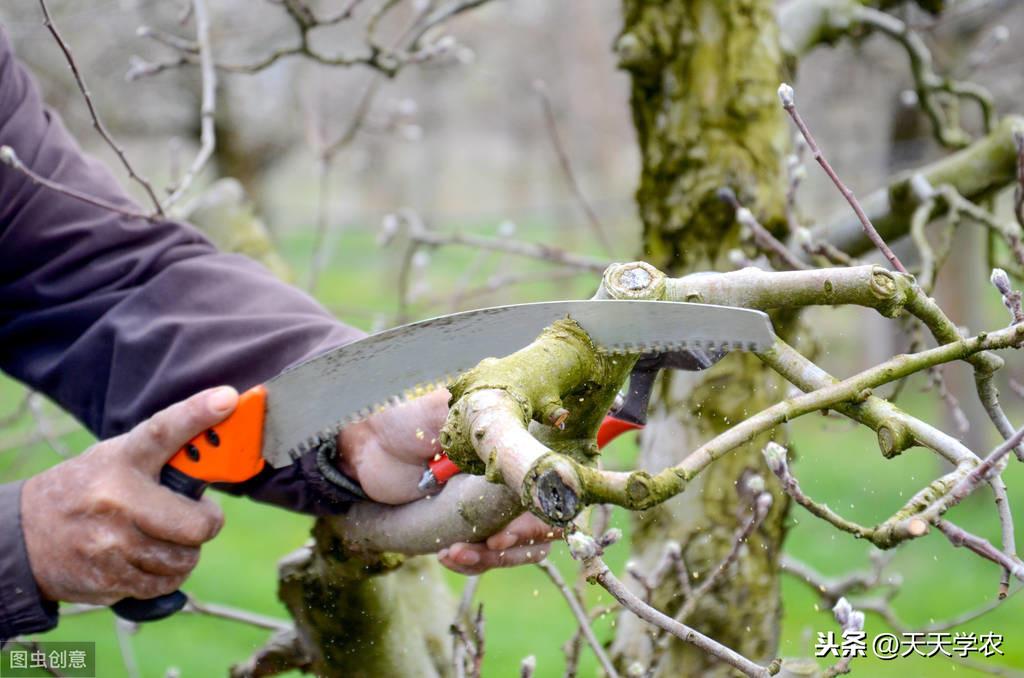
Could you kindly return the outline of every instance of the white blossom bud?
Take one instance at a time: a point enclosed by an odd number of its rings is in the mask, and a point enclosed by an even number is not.
[[[863,631],[865,622],[865,614],[861,611],[852,611],[845,629],[857,632]]]
[[[1010,29],[1004,24],[999,24],[993,28],[991,34],[994,41],[998,44],[1006,42],[1010,37]]]
[[[394,213],[388,213],[383,218],[381,223],[380,232],[378,233],[377,242],[379,246],[387,245],[394,237],[398,231],[400,223],[400,219],[398,215]]]
[[[735,212],[735,217],[738,223],[749,229],[753,229],[756,223],[756,220],[750,210],[745,207],[739,207]]]
[[[1011,293],[1011,285],[1007,273],[1002,268],[993,268],[990,280],[999,292],[1005,296]]]
[[[605,548],[619,541],[623,536],[622,531],[618,528],[611,528],[604,533],[598,540],[600,547]]]
[[[765,488],[765,482],[764,477],[759,474],[756,474],[747,479],[746,484],[747,487],[752,493],[757,494],[764,492]]]
[[[841,597],[832,608],[835,618],[839,624],[845,628],[853,611],[852,606],[845,597]]]
[[[417,114],[418,110],[418,104],[416,100],[411,98],[403,98],[398,101],[395,107],[399,115],[406,117],[411,117]]]
[[[811,245],[813,241],[813,237],[810,230],[807,228],[799,225],[794,232],[794,237],[797,243],[802,247],[807,247]]]
[[[503,220],[498,226],[497,231],[498,237],[508,238],[512,237],[516,233],[517,227],[514,221],[508,220]]]
[[[641,663],[637,661],[629,665],[626,671],[626,675],[630,678],[640,678],[645,675],[646,672],[644,667]]]
[[[0,162],[11,167],[17,167],[19,162],[15,151],[9,145],[0,146]]]
[[[738,249],[732,249],[728,251],[727,256],[730,262],[733,266],[740,267],[744,266],[747,260],[743,252]]]
[[[787,83],[781,83],[778,89],[778,96],[784,108],[789,108],[795,106],[795,93],[793,88]]]
[[[912,89],[905,89],[899,93],[899,103],[906,108],[910,108],[916,106],[919,100],[917,93]]]
[[[444,35],[437,40],[432,47],[435,54],[444,54],[449,52],[458,45],[454,36],[450,35]]]
[[[572,557],[577,560],[582,560],[591,558],[597,555],[598,551],[598,546],[596,541],[588,535],[578,531],[570,534],[567,539],[569,550]]]
[[[431,258],[429,253],[423,249],[419,249],[414,254],[411,260],[412,266],[415,268],[421,269],[428,266]]]
[[[788,452],[785,447],[771,440],[763,449],[762,453],[770,470],[777,475],[782,475],[785,471],[787,467],[787,460]]]

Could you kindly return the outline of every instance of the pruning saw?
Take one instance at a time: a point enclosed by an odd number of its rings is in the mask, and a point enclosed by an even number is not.
[[[768,315],[754,310],[692,303],[627,300],[592,300],[544,302],[503,306],[451,314],[390,329],[323,353],[241,394],[236,410],[225,421],[191,440],[161,470],[160,483],[174,491],[197,500],[210,483],[240,483],[257,475],[267,464],[275,468],[288,466],[348,425],[385,408],[443,386],[485,358],[505,356],[527,346],[551,323],[567,317],[579,323],[600,351],[615,354],[645,354],[631,375],[630,390],[637,392],[603,422],[598,438],[602,445],[620,432],[640,427],[654,373],[663,365],[702,370],[730,350],[762,351],[771,345],[775,336]],[[188,599],[178,591],[152,599],[125,599],[111,606],[120,617],[137,622],[165,618],[182,608]],[[430,472],[449,477],[458,469],[450,462],[443,473],[437,463],[433,461]]]

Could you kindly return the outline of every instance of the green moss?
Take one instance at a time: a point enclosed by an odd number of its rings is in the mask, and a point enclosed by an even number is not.
[[[532,344],[507,357],[487,359],[460,377],[451,387],[450,414],[438,440],[453,461],[469,473],[495,473],[493,468],[480,459],[471,438],[483,433],[468,431],[467,394],[484,389],[503,390],[518,404],[523,425],[528,426],[532,420],[531,433],[552,450],[585,464],[591,464],[597,453],[595,438],[598,427],[636,360],[636,356],[611,355],[600,352],[579,324],[568,318],[556,322],[544,330]],[[560,410],[569,411],[560,428],[551,424]]]

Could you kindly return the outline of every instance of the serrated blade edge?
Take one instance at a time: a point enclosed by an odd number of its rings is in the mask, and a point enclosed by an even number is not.
[[[263,456],[274,468],[287,465],[345,426],[390,405],[447,383],[485,358],[506,356],[528,345],[552,322],[568,316],[580,323],[601,350],[620,354],[688,349],[723,350],[765,350],[775,337],[767,314],[754,310],[691,303],[618,300],[575,300],[512,305],[457,313],[390,329],[328,352],[280,374],[266,384],[268,395],[264,433]]]

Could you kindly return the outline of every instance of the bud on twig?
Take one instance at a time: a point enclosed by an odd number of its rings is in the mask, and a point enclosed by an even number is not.
[[[777,92],[783,107],[787,109],[792,108],[795,104],[795,93],[793,88],[787,83],[781,83]]]
[[[788,452],[785,447],[771,440],[764,448],[762,453],[769,468],[774,474],[781,477],[788,472]]]
[[[579,531],[575,531],[568,535],[567,540],[570,554],[574,560],[585,560],[593,557],[599,554],[600,550],[597,542],[591,536]]]

